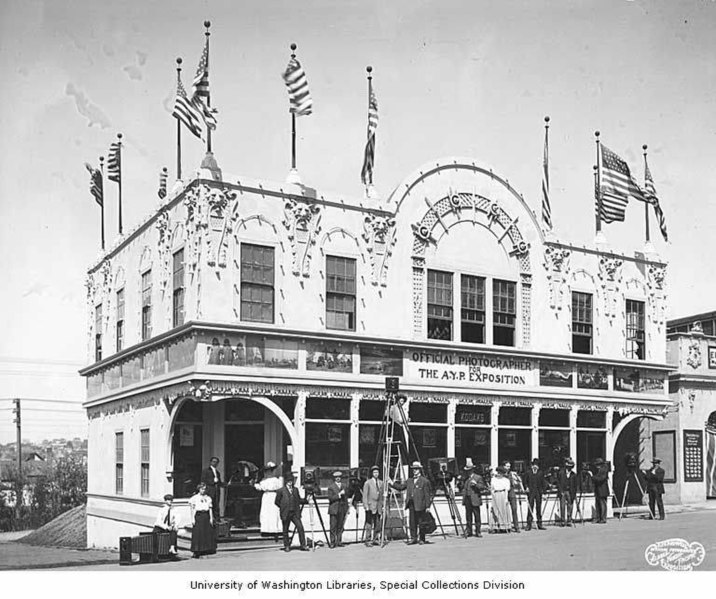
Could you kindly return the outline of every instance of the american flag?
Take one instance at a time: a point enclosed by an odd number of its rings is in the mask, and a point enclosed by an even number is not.
[[[312,115],[312,98],[309,91],[306,75],[302,67],[299,62],[295,57],[291,57],[283,75],[284,80],[288,89],[290,104],[290,112],[297,116]]]
[[[99,206],[103,206],[103,180],[101,171],[92,167],[89,163],[84,163],[90,175],[90,191]]]
[[[107,176],[108,180],[119,183],[121,180],[121,144],[119,141],[111,144],[108,155],[107,166]]]
[[[548,142],[548,129],[545,127],[545,134],[543,158],[542,189],[542,219],[544,224],[548,229],[552,229],[552,222],[549,185],[549,165]]]
[[[632,176],[627,163],[603,144],[601,144],[601,187],[600,191],[601,203],[600,218],[606,223],[625,220],[625,213],[628,202],[629,196],[639,200],[645,201],[643,192]]]
[[[659,223],[660,230],[665,241],[668,241],[668,237],[665,219],[664,215],[659,203],[651,173],[647,163],[645,161],[645,191],[644,195],[647,202],[653,205],[655,215]]]
[[[196,74],[193,81],[191,102],[198,112],[206,128],[215,131],[217,123],[215,115],[216,111],[210,107],[209,74],[209,43],[207,38],[199,63]]]
[[[373,170],[375,154],[375,134],[378,123],[378,106],[376,97],[371,87],[369,98],[367,137],[367,141],[364,152],[364,162],[362,167],[361,178],[362,182],[367,185],[373,183]]]
[[[160,173],[159,178],[159,182],[158,197],[163,200],[167,194],[167,184],[168,172],[166,167],[164,167]]]
[[[172,115],[185,125],[189,131],[202,140],[202,126],[203,118],[201,113],[188,97],[180,77],[178,75],[176,97]]]

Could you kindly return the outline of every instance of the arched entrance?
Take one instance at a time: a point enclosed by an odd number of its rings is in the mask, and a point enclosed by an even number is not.
[[[284,472],[301,465],[302,455],[289,454],[289,447],[295,451],[299,447],[297,433],[292,421],[296,397],[276,397],[225,395],[212,394],[210,400],[198,401],[191,397],[184,398],[177,403],[171,421],[168,438],[173,478],[173,492],[176,498],[191,497],[210,458],[214,455],[221,460],[219,467],[223,480],[227,484],[222,493],[220,508],[223,515],[235,521],[237,526],[251,526],[258,522],[260,496],[254,489],[253,484],[262,473],[262,468],[268,460],[283,464]]]
[[[716,499],[716,410],[708,416],[705,428],[706,470],[705,476],[706,486],[706,497],[710,499]]]

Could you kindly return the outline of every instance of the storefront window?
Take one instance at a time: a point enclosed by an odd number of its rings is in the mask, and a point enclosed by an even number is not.
[[[569,417],[570,413],[569,409],[562,409],[542,408],[539,413],[539,427],[558,427],[569,428]]]
[[[319,483],[322,493],[332,480],[332,472],[337,469],[347,474],[350,463],[350,424],[333,422],[306,422],[306,466],[310,468],[321,468]]]
[[[420,458],[424,467],[428,469],[428,461],[432,458],[447,457],[447,404],[434,404],[415,402],[410,404],[409,409],[410,432],[411,432],[417,453],[417,456],[410,455],[411,460]]]
[[[309,398],[306,405],[306,419],[319,419],[342,420],[350,420],[350,400],[341,398]]]
[[[488,427],[482,427],[474,426],[468,427],[456,426],[455,431],[455,456],[457,460],[458,468],[464,467],[467,458],[471,458],[474,465],[490,466],[491,462],[490,449],[491,441],[491,429]]]
[[[606,411],[579,410],[577,416],[577,428],[606,428]]]
[[[378,462],[382,448],[380,445],[380,434],[385,415],[385,411],[387,406],[387,402],[378,400],[361,400],[359,407],[359,466],[368,468]]]
[[[579,410],[577,416],[577,457],[578,466],[587,463],[592,464],[596,459],[600,457],[605,460],[610,458],[606,454],[606,411]]]
[[[512,469],[518,472],[522,472],[526,471],[532,458],[531,451],[531,429],[527,428],[522,429],[514,428],[500,428],[498,431],[498,457],[500,462],[506,460],[512,462]]]
[[[508,425],[531,426],[531,415],[532,411],[531,408],[513,407],[501,407],[499,412],[498,423],[500,425]]]

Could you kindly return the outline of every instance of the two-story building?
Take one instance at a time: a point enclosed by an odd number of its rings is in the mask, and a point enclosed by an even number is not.
[[[85,370],[89,424],[88,545],[116,547],[119,536],[150,527],[164,492],[174,492],[179,507],[184,506],[210,456],[219,456],[226,476],[238,462],[282,462],[296,472],[306,465],[324,471],[371,466],[375,461],[384,401],[384,376],[399,376],[413,436],[423,462],[443,456],[494,466],[506,458],[522,470],[537,456],[547,468],[569,455],[581,466],[603,456],[619,472],[624,457],[615,451],[622,431],[646,419],[662,420],[670,404],[665,348],[665,263],[655,255],[613,253],[604,247],[581,247],[545,234],[524,198],[502,177],[482,162],[452,157],[427,164],[404,179],[386,199],[329,196],[299,184],[252,180],[203,170],[176,186],[156,212],[131,231],[89,268],[87,282],[89,363]]]

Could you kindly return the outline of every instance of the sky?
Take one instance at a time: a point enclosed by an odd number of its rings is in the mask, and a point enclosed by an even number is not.
[[[298,166],[304,183],[323,192],[358,198],[363,194],[360,176],[366,125],[366,65],[372,65],[380,118],[377,134],[375,184],[382,198],[421,165],[448,156],[470,156],[508,179],[534,210],[539,211],[544,115],[550,115],[551,198],[555,233],[562,240],[589,246],[594,245],[593,191],[594,133],[626,160],[639,180],[643,177],[642,144],[649,145],[649,164],[667,221],[670,243],[663,243],[652,217],[652,236],[658,255],[668,263],[669,318],[715,309],[716,269],[713,238],[716,222],[716,2],[705,0],[488,1],[484,0],[202,1],[3,0],[0,4],[0,71],[5,92],[0,99],[0,293],[0,396],[52,396],[53,379],[43,364],[63,371],[62,396],[83,398],[83,382],[71,375],[86,362],[87,323],[84,282],[87,268],[99,255],[99,208],[89,194],[85,161],[96,164],[120,131],[126,143],[123,158],[124,227],[128,230],[156,208],[158,173],[166,165],[175,177],[175,122],[170,113],[176,86],[176,56],[184,58],[184,83],[189,88],[204,42],[203,20],[211,20],[211,90],[219,124],[214,137],[214,152],[221,169],[233,175],[283,182],[290,166],[290,123],[286,90],[280,76],[295,41],[314,101],[314,114],[298,119]],[[631,201],[625,222],[603,228],[610,246],[629,255],[644,248],[643,205]],[[105,182],[106,226],[109,247],[117,235],[116,184]],[[204,153],[200,141],[183,134],[185,172],[196,169]],[[0,442],[14,433],[6,412],[0,411]],[[36,375],[17,375],[18,362]]]

